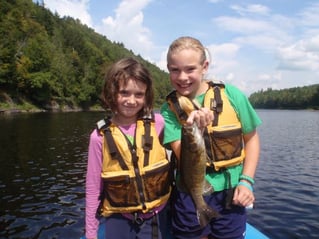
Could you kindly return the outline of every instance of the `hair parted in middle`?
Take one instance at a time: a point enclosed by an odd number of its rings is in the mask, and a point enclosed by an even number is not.
[[[209,60],[209,54],[208,49],[203,46],[201,42],[197,39],[189,36],[182,36],[173,41],[169,47],[167,55],[167,62],[169,65],[171,55],[175,53],[176,52],[186,49],[192,49],[201,53],[200,63],[202,64],[207,60]]]

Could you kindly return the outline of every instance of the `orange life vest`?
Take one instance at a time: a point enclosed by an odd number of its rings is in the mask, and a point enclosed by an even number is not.
[[[167,202],[171,191],[170,174],[170,164],[165,149],[161,144],[155,129],[155,123],[153,118],[143,117],[145,118],[137,120],[134,141],[133,145],[117,126],[108,120],[103,120],[98,123],[100,132],[104,136],[103,147],[103,163],[101,176],[103,180],[103,185],[102,202],[99,213],[105,217],[113,213],[122,213],[141,212],[145,213]]]
[[[243,137],[241,124],[234,109],[231,104],[225,92],[225,84],[209,82],[209,88],[205,94],[203,105],[211,110],[214,114],[214,119],[211,125],[207,126],[203,134],[205,141],[207,157],[207,165],[214,168],[214,170],[218,171],[225,168],[237,165],[243,162],[245,155],[243,144]],[[182,125],[185,122],[190,112],[198,107],[190,99],[188,104],[190,104],[194,108],[185,110],[181,108],[178,100],[179,96],[177,92],[173,91],[166,97],[171,110],[175,113]]]

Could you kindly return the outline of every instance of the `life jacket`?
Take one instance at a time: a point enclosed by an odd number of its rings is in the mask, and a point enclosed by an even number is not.
[[[231,104],[225,92],[225,85],[222,83],[217,83],[209,82],[209,88],[205,93],[203,105],[211,110],[214,115],[214,119],[211,125],[207,126],[203,134],[204,139],[205,141],[207,157],[207,166],[212,168],[216,171],[237,165],[243,162],[245,155],[243,145],[243,137],[241,124],[234,109]],[[183,110],[179,102],[181,96],[176,91],[172,91],[166,98],[171,110],[175,113],[181,124],[184,124],[191,111],[198,109],[197,105],[186,97],[182,98],[189,100],[187,110]]]
[[[155,129],[154,117],[145,117],[142,119],[137,120],[133,146],[119,127],[113,124],[109,119],[105,119],[98,122],[98,129],[104,137],[102,154],[103,156],[102,171],[101,176],[103,180],[103,188],[100,208],[98,213],[103,216],[108,216],[113,213],[126,213],[139,212],[146,213],[166,202],[169,197],[171,189],[170,178],[170,166],[165,149],[161,144]]]

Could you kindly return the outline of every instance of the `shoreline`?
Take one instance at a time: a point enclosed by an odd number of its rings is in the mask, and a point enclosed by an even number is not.
[[[0,109],[0,116],[3,115],[19,114],[36,113],[61,113],[66,112],[64,113],[71,112],[86,112],[84,111],[91,112],[101,112],[105,111],[102,107],[101,108],[85,109],[78,108],[76,109],[56,109],[52,110],[40,109],[33,108],[35,109]]]

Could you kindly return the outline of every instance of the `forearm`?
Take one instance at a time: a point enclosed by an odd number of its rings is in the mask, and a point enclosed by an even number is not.
[[[245,157],[243,171],[238,185],[235,190],[233,200],[234,205],[240,205],[246,207],[250,205],[254,202],[255,198],[253,192],[253,188],[254,178],[256,170],[258,164],[260,148],[259,138],[257,133],[258,132],[254,131],[250,133],[245,135],[244,134],[245,147],[245,151],[246,155]]]
[[[86,224],[86,238],[96,238],[99,224],[99,220],[96,216],[97,209],[100,202],[99,198],[102,186],[101,174],[102,162],[102,139],[96,131],[91,134],[90,141],[88,156],[88,161],[86,177],[86,213],[85,218]]]
[[[260,145],[259,136],[256,130],[244,136],[245,144],[245,158],[243,170],[242,174],[254,178],[258,163],[259,159],[260,149]]]

